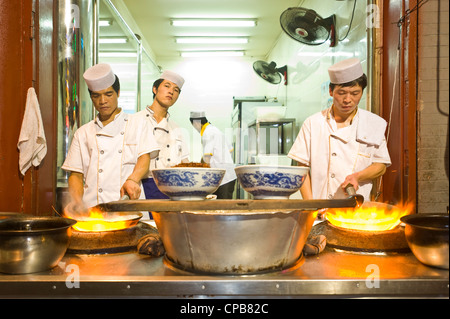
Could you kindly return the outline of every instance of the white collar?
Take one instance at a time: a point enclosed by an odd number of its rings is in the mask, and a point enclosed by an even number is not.
[[[95,121],[97,134],[108,136],[115,136],[119,131],[120,133],[123,129],[123,125],[128,121],[128,114],[124,112],[121,109],[121,112],[115,115],[114,120],[109,123],[105,126],[103,126],[102,122],[98,119],[98,115]]]
[[[115,115],[113,121],[112,121],[109,123],[107,125],[112,123],[119,119],[123,116],[124,116],[125,113],[122,108],[119,113]],[[102,122],[99,118],[99,114],[97,114],[94,120],[95,124],[97,124],[100,128],[104,128],[105,127]]]
[[[146,109],[152,116],[154,119],[154,112],[155,114],[154,110],[151,109],[150,106],[147,106]],[[168,121],[168,118],[169,120],[170,114],[168,111],[165,117]]]

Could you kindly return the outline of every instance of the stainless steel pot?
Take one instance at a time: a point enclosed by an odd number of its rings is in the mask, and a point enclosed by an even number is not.
[[[10,218],[17,217],[21,217],[22,215],[22,217],[26,216],[26,215],[22,213],[10,212],[0,212],[0,220]]]
[[[449,216],[442,214],[415,214],[402,217],[401,220],[405,225],[405,236],[411,250],[418,260],[424,264],[431,266],[447,269],[449,269]]]
[[[181,212],[152,212],[155,221],[166,251],[166,260],[175,267],[189,272],[232,275],[241,274],[250,274],[274,271],[278,271],[289,268],[300,262],[302,258],[302,250],[317,215],[317,211],[295,211],[273,212],[238,211],[205,211],[189,212],[183,211]]]
[[[77,222],[69,218],[54,217],[19,217],[0,220],[0,272],[12,274],[20,274],[38,272],[46,270],[55,267],[64,255],[68,247],[71,234],[71,226]]]

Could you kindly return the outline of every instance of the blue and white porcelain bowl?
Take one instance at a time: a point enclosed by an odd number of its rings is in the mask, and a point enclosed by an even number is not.
[[[156,184],[160,191],[168,196],[173,200],[202,200],[217,190],[225,174],[225,169],[193,167],[176,167],[172,168],[152,169],[152,174]]]
[[[300,189],[309,171],[308,167],[292,166],[270,165],[243,165],[235,168],[237,178],[240,184],[248,193],[252,194],[254,199],[288,199],[290,195],[291,195]]]

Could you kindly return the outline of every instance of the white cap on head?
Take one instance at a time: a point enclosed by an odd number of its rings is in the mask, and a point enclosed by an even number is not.
[[[363,75],[363,71],[360,60],[357,58],[351,58],[338,62],[335,64],[328,68],[329,77],[332,84],[343,84],[357,79]]]
[[[110,64],[100,63],[93,66],[86,70],[83,75],[89,89],[94,92],[99,91],[106,89],[114,84],[115,80],[115,75],[112,70]]]
[[[168,70],[165,70],[162,74],[160,78],[160,79],[164,79],[170,81],[174,83],[181,89],[185,81],[183,77],[182,77],[176,73]]]
[[[190,118],[199,118],[206,117],[205,112],[203,111],[191,111],[190,114]]]

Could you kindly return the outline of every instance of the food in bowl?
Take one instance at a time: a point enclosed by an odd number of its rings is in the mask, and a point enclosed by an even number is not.
[[[168,196],[173,200],[201,200],[206,199],[207,196],[215,192],[219,186],[225,174],[225,169],[198,167],[174,167],[170,168],[152,169],[152,174],[156,184],[160,191]]]
[[[308,167],[294,166],[270,165],[243,165],[235,168],[238,181],[245,191],[253,195],[254,199],[288,199],[290,195],[291,195],[300,189],[309,171]]]
[[[210,168],[210,165],[207,163],[187,162],[189,163],[181,163],[173,166],[171,166],[175,168],[178,167],[197,167]]]
[[[405,234],[406,240],[412,252],[419,261],[426,265],[440,268],[449,269],[449,216],[442,214],[414,214],[401,217],[401,221],[405,224]]]

